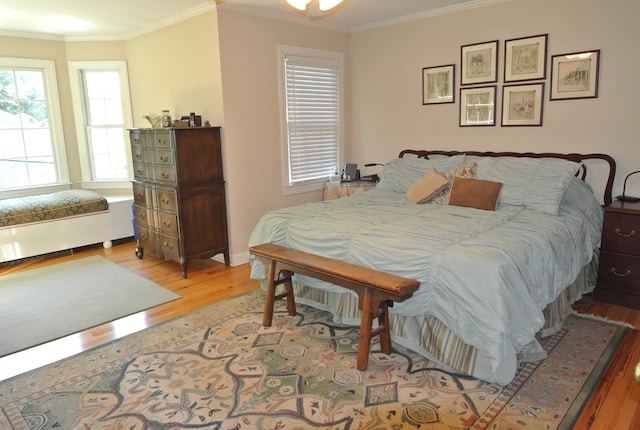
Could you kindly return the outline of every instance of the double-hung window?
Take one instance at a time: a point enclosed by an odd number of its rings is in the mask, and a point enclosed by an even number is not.
[[[38,60],[2,57],[0,61],[0,198],[5,198],[33,194],[33,189],[38,188],[40,192],[54,191],[68,187],[68,176],[54,62],[49,60]]]
[[[73,62],[69,63],[77,135],[84,188],[130,188],[128,181],[131,171],[131,161],[127,128],[131,127],[132,121],[126,66],[125,61],[96,62]]]
[[[284,134],[283,153],[286,169],[283,173],[286,193],[301,192],[318,188],[339,169],[342,149],[342,98],[343,57],[341,53],[279,45],[279,57],[281,66]]]

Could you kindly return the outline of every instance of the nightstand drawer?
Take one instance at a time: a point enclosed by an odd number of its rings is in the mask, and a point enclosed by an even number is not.
[[[598,280],[598,288],[623,292],[626,294],[640,296],[640,256],[634,256],[606,251],[602,251],[600,258]]]
[[[629,254],[640,255],[640,221],[637,215],[625,213],[606,212],[602,235],[602,248],[609,251]]]

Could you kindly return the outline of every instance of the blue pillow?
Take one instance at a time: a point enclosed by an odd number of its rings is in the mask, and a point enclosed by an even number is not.
[[[521,206],[547,214],[557,215],[561,201],[568,187],[579,168],[581,164],[562,159],[515,157],[482,157],[477,160],[476,175],[478,179],[500,182],[503,184],[499,205]]]
[[[378,188],[404,193],[418,180],[424,176],[429,170],[434,169],[440,172],[449,170],[463,163],[465,159],[464,154],[450,157],[443,157],[435,159],[425,159],[413,157],[401,158],[393,159],[385,163],[381,176],[381,180],[377,187]]]

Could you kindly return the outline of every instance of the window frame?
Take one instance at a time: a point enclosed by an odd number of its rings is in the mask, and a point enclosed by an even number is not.
[[[8,189],[0,189],[0,199],[18,197],[67,190],[71,188],[66,152],[65,142],[57,81],[55,61],[51,60],[5,57],[0,57],[0,66],[7,68],[39,70],[43,73],[44,88],[49,116],[49,126],[53,147],[53,153],[57,179],[56,183],[41,185],[28,185],[23,187]]]
[[[87,189],[131,189],[130,180],[133,176],[133,163],[130,149],[128,145],[128,135],[126,130],[133,127],[131,101],[127,68],[127,62],[123,60],[115,60],[111,61],[69,61],[68,63],[77,142],[82,176],[81,187]],[[84,71],[116,71],[120,74],[121,96],[122,104],[125,151],[127,166],[128,178],[120,180],[97,180],[93,178],[93,172],[91,152],[87,130],[87,102],[85,98],[84,80],[82,75]]]
[[[283,195],[287,195],[300,193],[322,189],[328,178],[322,178],[296,183],[289,183],[289,149],[287,115],[286,84],[286,73],[285,60],[288,56],[307,57],[314,61],[334,64],[338,66],[339,118],[338,137],[338,170],[342,163],[344,151],[344,57],[343,53],[332,51],[285,45],[277,45],[278,57],[279,92],[280,100],[281,134],[282,168]]]

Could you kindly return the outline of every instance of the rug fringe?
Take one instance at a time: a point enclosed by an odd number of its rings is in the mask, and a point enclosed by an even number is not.
[[[612,320],[605,317],[597,316],[597,315],[581,313],[576,311],[571,312],[577,316],[604,322],[611,323],[617,325],[622,326],[636,330],[639,329],[633,325],[623,321],[616,320]]]

